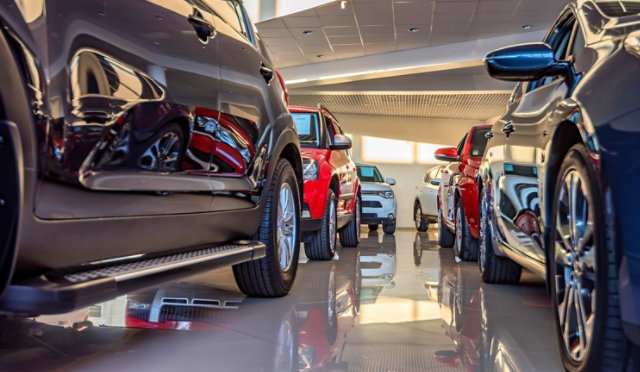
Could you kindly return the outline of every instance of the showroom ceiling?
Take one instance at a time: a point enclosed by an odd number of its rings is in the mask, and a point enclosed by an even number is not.
[[[343,114],[435,118],[477,120],[485,121],[502,114],[511,91],[498,90],[490,91],[472,91],[387,91],[367,92],[357,91],[353,92],[339,91],[299,93],[291,96],[291,104],[314,107],[321,103],[335,114]]]
[[[548,28],[565,4],[565,0],[394,0],[349,0],[345,10],[341,9],[338,1],[290,15],[261,22],[257,24],[261,37],[273,56],[275,65],[280,68],[424,47],[488,38],[494,36],[529,32]]]

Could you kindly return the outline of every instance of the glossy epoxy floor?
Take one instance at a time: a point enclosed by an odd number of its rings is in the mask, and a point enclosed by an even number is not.
[[[236,289],[230,270],[222,270],[134,293],[69,314],[25,319],[0,319],[0,371],[24,370],[29,371],[295,371],[299,370],[354,371],[562,371],[552,322],[550,302],[541,280],[526,272],[519,286],[483,285],[478,278],[476,264],[455,262],[451,249],[437,247],[432,225],[428,234],[400,230],[393,236],[363,232],[359,249],[342,249],[332,262],[308,262],[302,253],[296,282],[289,296],[277,299],[247,299]]]

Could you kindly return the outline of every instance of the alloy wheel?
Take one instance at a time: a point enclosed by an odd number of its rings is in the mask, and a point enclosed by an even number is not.
[[[480,212],[479,240],[479,259],[480,271],[484,273],[486,266],[486,260],[487,250],[490,249],[487,245],[487,228],[488,230],[487,211],[488,207],[486,197],[484,193],[481,199]]]
[[[461,211],[459,207],[456,209],[455,224],[455,243],[454,247],[456,255],[459,255],[462,251],[462,228],[461,217]]]
[[[181,145],[179,135],[173,132],[167,132],[154,142],[142,155],[140,159],[140,166],[144,169],[159,171],[175,171],[177,168],[177,162],[179,155]]]
[[[596,293],[596,245],[594,229],[594,211],[590,198],[587,181],[576,169],[571,169],[565,175],[560,188],[556,203],[557,214],[555,223],[556,237],[554,244],[554,264],[556,269],[555,282],[556,309],[565,349],[569,358],[578,363],[587,355],[592,342],[595,323]]]
[[[283,271],[288,271],[292,264],[294,254],[295,234],[297,230],[297,221],[295,213],[295,205],[293,193],[289,184],[283,183],[280,189],[279,196],[279,200],[277,214],[277,238],[278,254],[280,266]]]
[[[415,225],[416,229],[419,229],[421,225],[421,215],[422,215],[420,206],[419,206],[415,208],[415,213],[414,217]]]
[[[335,252],[336,240],[336,224],[337,226],[336,218],[337,220],[336,213],[336,203],[332,201],[329,207],[329,220],[328,224],[329,240],[329,249],[331,253]]]

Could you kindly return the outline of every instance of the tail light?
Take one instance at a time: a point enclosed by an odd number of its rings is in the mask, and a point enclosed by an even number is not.
[[[289,105],[289,94],[284,80],[278,71],[275,71],[276,75],[281,86],[283,91],[283,98],[287,106]]]

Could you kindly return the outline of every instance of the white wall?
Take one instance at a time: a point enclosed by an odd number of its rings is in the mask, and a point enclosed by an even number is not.
[[[485,124],[480,121],[391,117],[378,117],[354,115],[336,115],[339,122],[345,132],[352,136],[353,141],[352,156],[355,162],[365,161],[362,158],[362,136],[369,136],[418,142],[432,143],[455,146],[471,126]],[[394,177],[398,183],[394,187],[398,204],[398,227],[414,227],[412,217],[415,188],[421,181],[426,171],[438,163],[428,164],[418,164],[414,161],[410,164],[388,164],[376,162],[384,177]]]

